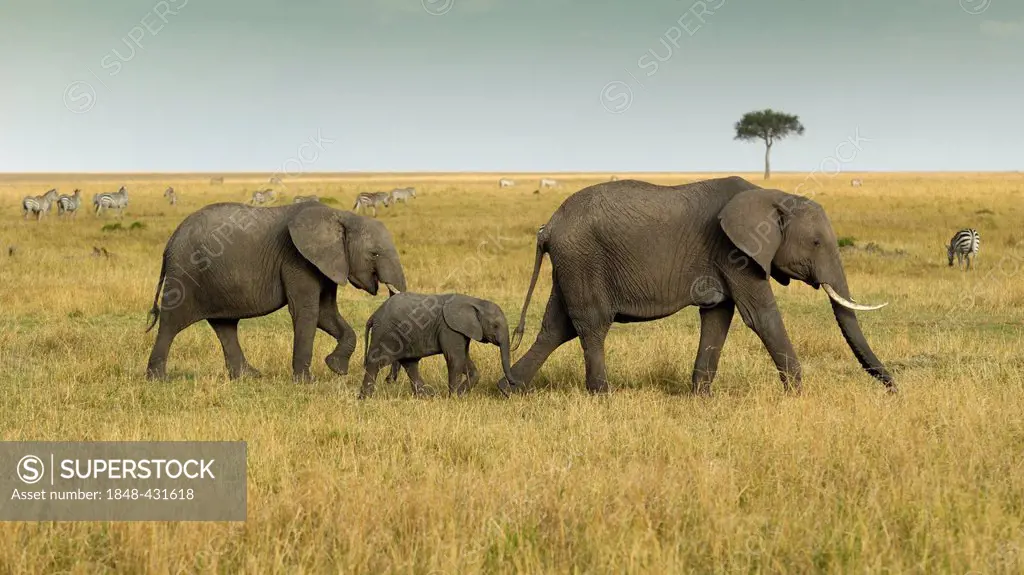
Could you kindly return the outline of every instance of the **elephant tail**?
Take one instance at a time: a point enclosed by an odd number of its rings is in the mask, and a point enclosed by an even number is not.
[[[517,350],[522,340],[525,330],[526,317],[531,298],[537,282],[544,255],[548,251],[549,228],[546,226],[541,226],[537,233],[537,240],[536,247],[535,262],[530,283],[523,306],[519,322],[513,333],[511,347],[511,351]]]
[[[374,321],[374,313],[367,321],[365,325],[364,332],[364,364],[368,353],[369,339],[370,334]]]
[[[162,258],[161,268],[155,294],[153,305],[149,312],[149,316],[150,322],[146,330],[147,333],[155,326],[159,317],[160,308],[158,304],[166,274],[167,262],[166,252]]]

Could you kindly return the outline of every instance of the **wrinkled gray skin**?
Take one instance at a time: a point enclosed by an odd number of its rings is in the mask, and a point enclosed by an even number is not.
[[[375,296],[381,283],[391,292],[406,290],[404,272],[390,234],[381,222],[313,202],[266,208],[230,202],[210,205],[188,216],[173,233],[166,246],[149,329],[159,320],[159,329],[146,371],[149,378],[165,378],[168,351],[176,334],[195,322],[207,319],[220,340],[230,378],[260,374],[247,361],[238,342],[237,330],[238,320],[266,315],[287,305],[293,321],[293,377],[297,380],[309,380],[314,337],[317,327],[338,340],[336,348],[325,360],[333,372],[347,374],[349,359],[356,346],[356,333],[338,312],[336,300],[338,285],[350,284]],[[162,289],[163,301],[157,306]]]
[[[512,368],[512,377],[527,384],[551,353],[562,344],[579,336],[584,353],[587,388],[593,392],[607,392],[604,343],[611,324],[646,321],[667,317],[688,306],[700,306],[700,342],[692,377],[694,393],[709,393],[735,309],[762,341],[776,365],[786,389],[801,390],[801,368],[780,316],[768,277],[786,286],[793,278],[817,288],[827,284],[844,299],[851,300],[833,229],[822,207],[807,198],[761,188],[736,176],[667,187],[631,180],[597,184],[571,195],[538,232],[535,266],[519,324],[512,339],[515,350],[522,338],[527,310],[545,252],[550,256],[553,268],[553,285],[536,342]],[[895,392],[893,379],[868,345],[853,311],[830,299],[841,332],[863,368]],[[508,394],[515,386],[501,380],[499,387]]]
[[[475,365],[469,357],[470,339],[499,346],[502,365],[506,378],[510,376],[510,350],[508,325],[504,314],[499,306],[489,301],[458,294],[427,295],[410,293],[401,293],[391,297],[367,320],[364,340],[367,347],[364,360],[365,374],[359,398],[372,397],[376,378],[380,369],[391,364],[391,371],[387,379],[390,384],[397,380],[399,364],[404,368],[411,381],[413,393],[418,396],[431,395],[419,373],[418,365],[421,358],[439,354],[444,355],[448,371],[450,394],[463,395],[477,383],[479,376]]]

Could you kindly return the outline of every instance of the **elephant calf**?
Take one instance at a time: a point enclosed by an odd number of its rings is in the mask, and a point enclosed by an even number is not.
[[[509,332],[506,319],[500,307],[492,302],[460,294],[425,295],[410,293],[400,293],[389,298],[367,321],[364,334],[365,348],[364,359],[365,375],[359,397],[366,398],[372,396],[378,371],[389,364],[393,367],[386,380],[393,382],[397,380],[399,364],[403,367],[411,380],[413,393],[417,396],[431,395],[419,374],[418,365],[421,358],[443,353],[447,365],[450,394],[464,395],[477,381],[479,376],[475,365],[469,357],[469,339],[496,345],[500,348],[502,365],[505,376],[511,381],[510,365]]]

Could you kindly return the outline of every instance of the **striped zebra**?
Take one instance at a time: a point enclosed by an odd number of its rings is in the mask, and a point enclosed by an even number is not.
[[[74,217],[76,217],[81,204],[81,189],[75,189],[72,195],[61,195],[57,201],[58,216],[62,216],[70,214]]]
[[[175,191],[173,187],[169,187],[164,191],[163,197],[167,199],[170,205],[176,205],[177,200],[177,196]]]
[[[505,178],[503,178],[499,180],[499,188],[513,187],[515,184],[514,180],[509,179]]]
[[[851,187],[861,187],[862,185],[862,180],[860,179],[852,179],[850,183]]]
[[[947,246],[948,263],[951,268],[953,265],[954,255],[957,259],[958,269],[962,269],[963,263],[965,259],[967,264],[966,268],[969,272],[972,266],[972,260],[977,257],[980,247],[980,236],[976,229],[970,228],[963,229],[955,233]]]
[[[276,193],[271,189],[267,189],[265,190],[257,190],[253,192],[250,203],[253,205],[262,205],[276,201]]]
[[[553,188],[557,186],[556,180],[552,179],[542,178],[540,181],[540,187],[541,189],[549,187]]]
[[[316,195],[310,195],[306,196],[296,196],[293,201],[293,203],[314,202],[319,202],[319,197]]]
[[[31,213],[35,215],[38,221],[50,210],[51,204],[58,200],[59,195],[56,189],[52,189],[40,196],[25,196],[22,201],[23,215],[26,220]]]
[[[390,193],[386,192],[362,192],[357,197],[353,209],[358,213],[362,211],[366,208],[373,208],[373,217],[377,216],[377,206],[382,205],[387,208],[390,203]]]
[[[127,208],[129,201],[128,190],[122,185],[116,193],[104,193],[94,195],[93,199],[94,211],[97,216],[105,209],[117,209],[119,217],[123,216],[123,212]]]
[[[409,198],[416,198],[416,191],[414,187],[409,187],[405,188],[398,188],[394,189],[389,192],[389,204],[396,204],[399,200],[406,204]]]

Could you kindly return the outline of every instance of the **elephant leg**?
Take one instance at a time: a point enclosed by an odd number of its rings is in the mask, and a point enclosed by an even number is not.
[[[412,389],[412,393],[417,397],[429,397],[434,395],[433,389],[426,385],[421,376],[419,370],[419,359],[407,359],[400,362],[401,366],[405,371],[411,381]]]
[[[324,285],[320,295],[318,320],[317,327],[335,338],[337,344],[334,350],[325,358],[325,362],[331,370],[340,375],[347,375],[350,359],[357,345],[357,337],[354,330],[339,313],[336,300],[337,284]]]
[[[314,339],[319,317],[319,286],[317,280],[312,276],[297,270],[291,270],[291,277],[285,283],[285,289],[289,312],[292,318],[294,334],[293,341],[293,380],[298,381],[311,381],[310,364],[311,366]]]
[[[468,387],[468,389],[473,389],[479,381],[480,375],[478,370],[474,362],[467,356]]]
[[[207,319],[209,323],[215,332],[221,344],[230,379],[236,379],[243,376],[261,377],[261,373],[249,364],[240,346],[237,333],[238,319]]]
[[[784,326],[770,287],[766,281],[756,289],[763,292],[752,302],[737,302],[741,316],[746,325],[756,333],[768,351],[778,371],[785,390],[800,393],[802,372],[801,367]]]
[[[586,384],[588,391],[592,393],[605,393],[609,392],[605,361],[605,342],[607,334],[610,329],[611,322],[595,326],[587,326],[579,325],[575,327],[580,335],[580,340],[584,355]]]
[[[560,290],[556,284],[552,289],[544,314],[540,331],[535,341],[527,353],[512,366],[512,374],[519,385],[526,387],[549,356],[559,347],[578,335],[567,313],[564,300]],[[504,376],[499,382],[498,387],[506,392],[511,388]]]
[[[390,385],[396,383],[399,377],[399,372],[401,368],[401,362],[396,362],[390,365],[390,371],[386,378],[386,382]]]
[[[729,331],[735,308],[733,302],[727,301],[716,306],[700,309],[701,328],[699,345],[692,375],[692,387],[694,395],[703,395],[710,394],[711,385],[716,375],[721,352]]]
[[[449,396],[456,395],[461,396],[465,394],[466,389],[463,383],[463,379],[468,377],[467,371],[468,339],[460,334],[452,334],[448,336],[442,335],[441,344],[448,372],[448,380]]]
[[[197,320],[185,321],[175,316],[173,312],[168,310],[160,314],[158,331],[155,343],[148,361],[146,375],[147,379],[166,379],[166,362],[172,342],[178,333],[192,324]]]
[[[359,394],[359,399],[366,399],[372,397],[374,391],[376,378],[380,369],[390,362],[385,359],[379,359],[375,360],[368,360],[364,363],[365,371],[364,377]]]

